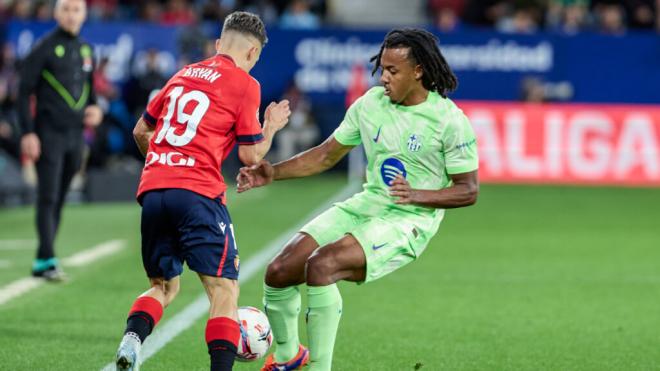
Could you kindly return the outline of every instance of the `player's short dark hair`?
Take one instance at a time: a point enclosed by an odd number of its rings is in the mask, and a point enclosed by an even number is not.
[[[262,48],[267,43],[268,39],[266,34],[265,25],[258,15],[248,12],[240,11],[236,11],[227,16],[224,21],[222,32],[229,31],[234,31],[254,37],[261,42]]]
[[[423,70],[422,83],[424,88],[430,91],[436,91],[444,97],[457,88],[458,82],[441,52],[438,46],[438,39],[431,33],[425,30],[412,28],[406,28],[402,29],[395,29],[389,32],[385,38],[378,54],[372,57],[370,61],[375,63],[372,72],[372,76],[379,69],[381,57],[384,49],[405,47],[410,49],[408,57],[415,65],[420,64]]]

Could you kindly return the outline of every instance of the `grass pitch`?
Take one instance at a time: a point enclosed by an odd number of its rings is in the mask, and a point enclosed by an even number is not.
[[[660,370],[660,318],[658,310],[660,286],[660,190],[571,187],[546,187],[483,185],[477,206],[448,211],[439,232],[419,260],[376,282],[362,286],[340,283],[345,306],[334,355],[334,370]],[[133,203],[68,206],[57,243],[58,254],[63,257],[110,239],[125,239],[130,247],[86,267],[68,269],[72,281],[61,285],[44,285],[0,307],[0,370],[98,370],[111,360],[122,332],[127,311],[135,296],[147,288],[139,256],[139,207]],[[243,262],[301,220],[344,185],[343,179],[321,177],[307,180],[285,182],[241,195],[230,194],[229,205]],[[35,239],[32,209],[0,209],[0,283],[0,287],[26,275],[34,252],[33,247],[3,249],[3,240]],[[200,319],[145,363],[142,370],[208,370],[208,360],[204,338],[205,319]],[[185,271],[180,296],[165,312],[163,323],[203,292],[194,273]],[[242,285],[240,304],[261,307],[261,272]],[[236,370],[258,370],[261,363],[236,364]],[[305,341],[305,328],[301,322],[301,338]]]

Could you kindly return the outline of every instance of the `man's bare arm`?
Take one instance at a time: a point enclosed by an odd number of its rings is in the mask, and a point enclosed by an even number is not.
[[[142,117],[138,121],[133,131],[133,135],[140,152],[145,157],[151,140],[155,131],[154,128],[147,124]]]
[[[469,206],[476,203],[479,190],[478,173],[476,170],[472,172],[451,175],[453,186],[439,190],[424,190],[412,189],[406,179],[399,175],[392,182],[390,189],[390,194],[394,197],[398,198],[394,203],[401,204],[412,204],[427,207],[448,209]]]
[[[283,100],[278,103],[272,102],[266,109],[264,117],[263,132],[264,140],[259,143],[246,145],[239,145],[238,155],[241,162],[248,166],[255,165],[261,161],[268,152],[270,150],[275,133],[285,127],[288,122],[288,119],[291,113],[288,100]]]
[[[355,146],[347,146],[340,143],[331,136],[320,145],[298,154],[289,159],[274,165],[264,160],[253,166],[241,168],[237,177],[238,188],[238,192],[244,192],[252,188],[264,186],[270,183],[274,180],[279,180],[309,176],[320,173],[332,167],[351,150]]]
[[[274,180],[304,177],[317,174],[325,171],[331,168],[345,156],[355,146],[347,146],[339,143],[332,135],[321,144],[306,151],[300,153],[289,159],[273,165],[274,171]]]

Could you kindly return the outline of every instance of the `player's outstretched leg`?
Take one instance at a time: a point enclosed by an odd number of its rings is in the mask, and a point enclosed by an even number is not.
[[[324,286],[308,286],[308,308],[306,316],[307,329],[310,353],[310,365],[312,371],[331,369],[333,351],[337,331],[342,311],[342,299],[336,284]]]
[[[335,242],[317,249],[307,261],[306,270],[306,280],[308,287],[308,309],[306,318],[310,355],[310,371],[331,371],[333,350],[338,327],[342,311],[342,298],[335,283],[340,280],[346,280],[360,282],[364,281],[366,265],[366,258],[361,246],[353,236],[347,235]]]
[[[264,305],[277,345],[276,351],[267,358],[262,371],[281,370],[293,370],[301,368],[308,362],[309,354],[308,350],[300,344],[298,333],[298,316],[300,312],[301,304],[301,297],[298,285],[285,288],[274,288],[264,284]]]
[[[298,318],[301,308],[301,297],[298,285],[284,288],[275,288],[264,284],[264,307],[268,317],[272,328],[276,328],[276,342],[278,345],[274,356],[276,361],[281,362],[286,362],[294,357],[298,350],[299,341],[298,332]]]
[[[237,351],[238,343],[240,339],[240,329],[237,320],[237,307],[239,292],[238,282],[236,280],[218,277],[213,277],[200,274],[200,278],[206,290],[211,306],[209,319],[206,325],[205,337],[211,362],[210,371],[231,371]]]
[[[308,234],[300,233],[292,238],[283,249],[270,263],[267,268],[264,287],[264,307],[270,323],[277,346],[275,352],[267,358],[263,370],[291,370],[299,368],[307,363],[309,355],[308,350],[300,344],[298,330],[298,318],[301,307],[301,298],[299,285],[305,282],[304,275],[304,267],[308,258],[319,245]]]
[[[162,278],[150,278],[152,287],[146,292],[136,299],[129,312],[127,323],[122,340],[119,346],[116,356],[116,369],[135,371],[139,370],[140,362],[140,349],[145,340],[159,321],[162,316],[164,308],[175,298],[179,288],[179,277],[167,281]]]

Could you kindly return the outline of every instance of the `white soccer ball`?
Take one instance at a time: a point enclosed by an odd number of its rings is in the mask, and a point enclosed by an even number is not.
[[[238,314],[241,337],[239,341],[236,358],[239,361],[247,362],[256,360],[265,356],[268,352],[273,341],[273,337],[270,325],[267,316],[263,312],[256,308],[248,306],[238,308]]]

